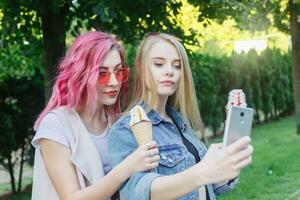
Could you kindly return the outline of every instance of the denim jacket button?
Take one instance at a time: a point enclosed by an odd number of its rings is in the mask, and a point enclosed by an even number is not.
[[[168,158],[164,155],[166,154],[160,154],[160,157],[165,160],[166,159]]]
[[[168,161],[171,163],[175,162],[174,161],[174,159],[170,157],[168,157]]]

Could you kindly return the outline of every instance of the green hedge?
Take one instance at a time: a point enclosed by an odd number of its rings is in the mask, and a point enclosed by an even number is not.
[[[248,107],[255,108],[255,123],[259,123],[275,119],[283,115],[290,114],[293,110],[292,78],[291,75],[291,53],[283,54],[278,49],[267,49],[259,55],[253,50],[245,54],[234,54],[229,57],[222,57],[218,58],[192,53],[190,56],[190,61],[192,68],[199,105],[205,124],[213,128],[215,134],[225,119],[225,106],[227,102],[228,92],[233,89],[240,88],[245,91]]]

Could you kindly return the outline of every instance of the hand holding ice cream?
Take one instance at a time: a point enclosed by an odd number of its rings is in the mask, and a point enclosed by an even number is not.
[[[159,152],[157,146],[153,147],[149,144],[153,143],[157,145],[155,141],[152,141],[152,123],[151,121],[144,110],[141,106],[137,105],[130,110],[130,117],[131,115],[130,126],[132,131],[139,146],[138,150],[139,149],[142,148],[146,148],[147,153],[146,153],[149,158],[151,162],[151,166],[157,167],[158,166],[159,156],[157,155]]]

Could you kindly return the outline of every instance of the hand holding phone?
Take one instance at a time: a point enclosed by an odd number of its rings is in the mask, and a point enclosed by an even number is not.
[[[225,127],[223,139],[223,147],[225,147],[235,142],[244,136],[250,136],[251,132],[253,117],[253,109],[251,108],[240,107],[236,106],[232,106],[228,113],[227,118],[225,123]]]

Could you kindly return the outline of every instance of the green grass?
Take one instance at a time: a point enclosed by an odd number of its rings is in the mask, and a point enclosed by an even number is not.
[[[11,187],[10,183],[1,183],[0,186],[0,194],[3,193],[9,192],[11,191]],[[27,185],[31,184],[32,180],[32,178],[30,177],[23,177],[22,182],[22,190],[24,190]],[[18,187],[17,185],[16,187]]]
[[[8,199],[11,200],[30,200],[31,198],[31,193],[25,193],[21,194],[15,195]]]
[[[22,182],[22,192],[20,194],[9,196],[11,197],[5,198],[3,199],[7,200],[5,199],[14,200],[30,200],[31,198],[31,188],[28,188],[28,187],[32,182],[32,178],[30,177],[23,177]],[[5,183],[7,184],[0,184],[0,195],[11,191],[11,187],[10,183]],[[1,197],[0,200],[2,200]]]
[[[261,125],[255,127],[252,132],[252,141],[254,148],[253,160],[251,165],[242,170],[240,177],[240,182],[234,190],[218,199],[225,200],[241,200],[245,199],[272,200],[279,200],[288,199],[293,200],[300,199],[300,136],[296,136],[296,127],[294,117],[289,117],[269,124]],[[221,139],[215,139],[218,141]]]

